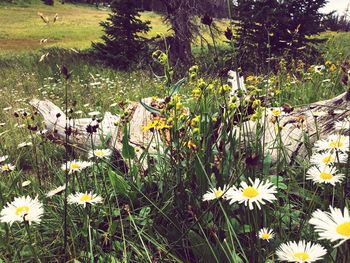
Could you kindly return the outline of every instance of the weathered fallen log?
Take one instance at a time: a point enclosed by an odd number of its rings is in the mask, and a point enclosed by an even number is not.
[[[265,129],[264,136],[260,139],[264,142],[266,152],[271,154],[273,162],[277,160],[281,151],[277,148],[278,143],[282,143],[284,147],[283,155],[287,160],[292,162],[298,157],[304,158],[311,146],[317,138],[324,138],[335,132],[334,125],[335,121],[342,121],[349,113],[350,107],[350,97],[348,93],[344,93],[330,100],[321,101],[302,107],[296,108],[289,113],[272,122],[268,120],[264,121]],[[108,147],[109,147],[120,153],[122,149],[122,132],[117,124],[119,120],[119,116],[113,115],[109,112],[106,112],[97,132],[92,134],[87,132],[86,127],[92,123],[92,118],[76,119],[69,120],[69,125],[72,129],[69,138],[69,144],[85,149],[90,149],[93,143],[95,146],[100,144],[108,139]],[[49,137],[57,143],[63,143],[65,140],[65,132],[66,116],[63,111],[50,101],[34,99],[29,103],[38,110],[43,117],[45,122],[46,128],[49,132]],[[130,116],[129,122],[130,126],[130,143],[143,150],[152,144],[152,132],[143,130],[143,126],[146,126],[151,119],[151,113],[145,109],[141,103],[134,102],[129,106]],[[255,127],[256,123],[251,121],[247,121],[243,124],[244,134],[244,139],[251,140],[255,138]],[[148,98],[143,101],[147,104],[151,104],[152,98]],[[327,115],[317,116],[316,112],[326,112]],[[304,142],[307,136],[309,142]],[[142,151],[138,151],[138,156],[140,156]],[[276,129],[277,124],[280,128]]]
[[[297,158],[303,159],[311,149],[312,146],[318,138],[322,139],[335,132],[335,122],[344,120],[349,115],[350,105],[350,98],[348,93],[344,93],[332,99],[316,102],[303,107],[296,108],[291,112],[282,117],[276,122],[274,123],[267,121],[265,125],[265,136],[261,139],[264,141],[266,149],[271,155],[273,162],[277,160],[279,152],[280,152],[277,146],[278,143],[283,143],[287,161],[293,162]],[[253,127],[255,124],[250,121],[248,126]],[[255,134],[249,134],[250,139],[255,136]],[[280,128],[280,133],[278,130],[277,124]],[[277,138],[279,133],[280,139]]]

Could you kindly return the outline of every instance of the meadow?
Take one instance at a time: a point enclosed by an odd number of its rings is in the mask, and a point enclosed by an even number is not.
[[[343,81],[347,73],[341,67],[350,57],[350,33],[325,32],[320,36],[329,39],[321,44],[322,56],[318,65],[299,64],[292,69],[281,59],[279,71],[263,75],[251,75],[237,79],[236,71],[224,76],[213,69],[214,55],[194,44],[196,63],[182,79],[166,79],[167,61],[150,71],[155,64],[129,71],[118,71],[97,62],[89,52],[91,42],[98,41],[103,32],[98,23],[109,15],[107,8],[57,3],[52,8],[34,0],[17,4],[0,4],[0,161],[0,262],[230,262],[234,263],[259,262],[270,263],[282,261],[297,262],[349,262],[350,218],[348,212],[349,167],[348,110],[347,103],[317,111],[307,107],[311,103],[332,98],[348,90],[349,85]],[[52,141],[57,135],[54,130],[47,131],[41,115],[28,103],[33,98],[48,99],[62,109],[70,119],[86,118],[90,120],[86,136],[90,148],[81,149],[79,142],[67,145],[67,138],[73,140],[75,123],[65,139]],[[131,126],[135,120],[127,105],[152,96],[152,105],[143,105],[152,114],[137,131],[152,139],[136,144]],[[101,135],[98,126],[106,111],[118,116],[114,125],[120,139],[120,149],[110,134]],[[163,23],[160,15],[144,11],[141,18],[151,21],[152,30],[147,37],[169,34],[169,26]],[[300,156],[289,155],[287,142],[290,125],[300,128]],[[266,132],[271,130],[274,139],[268,147],[265,143]],[[217,40],[222,51],[228,49],[221,35]],[[217,21],[219,29],[225,30],[228,21]],[[288,107],[304,107],[302,113],[295,113]],[[49,24],[43,21],[37,12],[49,17]],[[100,140],[97,145],[93,138],[97,133]],[[52,22],[56,12],[59,18]],[[63,64],[69,71],[62,70]]]

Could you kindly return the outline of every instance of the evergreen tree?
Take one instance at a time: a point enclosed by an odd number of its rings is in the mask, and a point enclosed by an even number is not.
[[[54,4],[54,0],[42,0],[44,4],[53,6]]]
[[[132,0],[114,0],[111,4],[111,8],[112,12],[107,19],[107,21],[99,23],[104,29],[105,35],[101,36],[104,43],[93,43],[93,47],[97,52],[99,57],[104,60],[107,64],[120,69],[126,69],[133,63],[139,60],[141,56],[145,51],[147,46],[146,43],[146,39],[140,36],[141,33],[146,33],[150,30],[149,23],[151,22],[144,22],[139,19],[141,10],[137,8],[136,1]]]
[[[282,56],[290,62],[299,59],[306,61],[312,61],[312,58],[316,58],[317,51],[314,44],[323,40],[309,37],[319,33],[323,30],[321,21],[324,16],[319,10],[326,4],[328,0],[237,0],[234,9],[234,14],[233,21],[237,27],[237,31],[234,37],[237,50],[238,60],[238,65],[242,66],[244,70],[249,71],[260,72],[265,69],[268,62],[273,66],[273,62],[278,60]]]

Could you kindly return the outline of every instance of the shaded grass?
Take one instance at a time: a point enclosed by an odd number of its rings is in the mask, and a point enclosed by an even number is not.
[[[350,33],[348,32],[325,32],[320,36],[328,38],[327,39],[326,43],[322,46],[321,45],[324,55],[325,59],[333,60],[337,60],[341,61],[342,60],[349,59],[350,57]]]

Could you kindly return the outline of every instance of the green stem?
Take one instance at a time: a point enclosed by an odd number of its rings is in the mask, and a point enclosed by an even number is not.
[[[30,230],[28,221],[24,221],[25,227],[28,237],[29,241],[29,245],[31,249],[35,259],[35,263],[40,262],[40,261],[38,257],[35,249],[33,245],[33,242]]]
[[[90,257],[91,263],[94,263],[94,257],[93,252],[92,241],[91,228],[90,221],[89,212],[87,212],[87,217],[88,231],[89,247]]]
[[[68,195],[68,180],[69,182],[68,173],[68,128],[69,124],[68,113],[68,97],[67,95],[68,85],[66,81],[65,88],[65,123],[65,132],[66,130],[65,137],[65,169],[65,185],[66,185],[64,197],[64,243],[63,250],[64,248],[65,261],[66,259],[67,253],[66,248],[67,250],[68,237],[67,239],[68,234],[67,215],[67,211],[68,201],[67,203]]]

